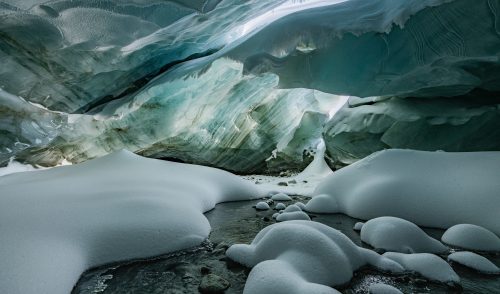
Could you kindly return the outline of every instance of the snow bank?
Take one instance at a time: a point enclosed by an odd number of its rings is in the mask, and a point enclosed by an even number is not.
[[[383,254],[383,256],[395,261],[404,267],[405,270],[415,272],[430,280],[444,283],[452,285],[453,284],[457,284],[461,281],[458,276],[447,262],[434,254],[424,253],[406,254],[394,252],[388,252]]]
[[[19,294],[36,294],[40,293],[63,294],[69,293],[82,272],[89,268],[112,262],[159,255],[197,245],[207,237],[211,227],[202,213],[213,208],[218,202],[249,199],[259,196],[254,186],[227,172],[211,168],[143,158],[127,151],[120,151],[107,156],[76,165],[52,168],[47,170],[13,174],[0,177],[0,240],[0,282],[2,293]]]
[[[11,160],[6,167],[0,167],[0,176],[3,176],[9,174],[21,172],[38,170],[34,167],[32,165],[19,163],[19,162]]]
[[[448,256],[448,261],[452,261],[473,269],[483,273],[492,274],[500,274],[500,269],[488,259],[482,256],[472,252],[463,251],[461,252],[454,252]]]
[[[372,294],[402,294],[402,292],[398,289],[390,285],[385,284],[381,283],[376,283],[369,286],[369,293]]]
[[[471,250],[486,251],[500,251],[500,238],[490,231],[482,227],[476,225],[468,224],[459,224],[449,228],[443,235],[441,239],[443,242],[453,246]],[[497,221],[500,221],[500,215],[497,215],[498,218]],[[500,207],[496,206],[497,210]]]
[[[392,149],[379,152],[337,171],[323,180],[317,187],[315,194],[328,194],[313,197],[306,206],[307,210],[313,212],[344,213],[360,219],[369,219],[381,216],[391,216],[400,217],[422,226],[445,228],[462,223],[468,223],[482,226],[500,235],[500,223],[498,219],[498,207],[500,207],[500,182],[498,178],[500,171],[500,152],[468,152],[460,153],[432,152]]]
[[[442,253],[448,250],[446,246],[445,246],[437,240],[428,236],[423,230],[416,225],[403,219],[392,217],[379,217],[368,221],[362,226],[360,235],[361,240],[369,244],[375,248],[381,248],[387,251],[393,251],[405,253]]]
[[[397,263],[370,250],[358,247],[346,236],[337,230],[317,222],[305,221],[289,221],[271,225],[265,228],[258,233],[250,245],[238,244],[231,246],[226,253],[228,257],[248,267],[254,267],[250,273],[244,290],[244,294],[279,293],[295,294],[312,293],[338,293],[323,285],[334,286],[344,284],[352,278],[353,272],[362,266],[368,264],[387,271],[400,272],[404,269]]]

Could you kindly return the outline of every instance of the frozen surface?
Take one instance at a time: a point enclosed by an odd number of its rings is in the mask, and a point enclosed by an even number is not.
[[[365,223],[361,222],[356,222],[353,228],[353,230],[357,231],[361,231],[362,228]]]
[[[104,157],[76,165],[52,168],[47,170],[12,174],[0,177],[0,236],[0,257],[2,264],[0,271],[0,283],[2,292],[16,294],[46,293],[57,294],[68,294],[82,272],[88,268],[112,262],[149,257],[187,248],[201,243],[210,233],[210,225],[202,213],[211,209],[219,202],[248,199],[259,197],[259,193],[254,186],[227,172],[211,168],[143,158],[127,151],[120,151]]]
[[[325,225],[309,221],[289,221],[271,225],[259,232],[250,245],[240,244],[233,245],[227,250],[226,255],[235,261],[249,267],[253,267],[246,283],[244,293],[286,293],[290,294],[315,293],[338,293],[332,289],[323,285],[334,286],[344,284],[352,278],[353,272],[362,266],[368,264],[380,269],[393,272],[401,272],[402,268],[399,264],[370,250],[358,247],[346,236],[340,232]]]
[[[452,285],[460,283],[460,278],[446,261],[436,255],[427,253],[422,253],[408,254],[392,252],[387,252],[381,255],[397,262],[404,267],[405,270],[415,272],[430,280],[444,283]]]
[[[500,252],[500,238],[492,232],[482,227],[476,225],[468,224],[459,224],[449,228],[443,235],[441,239],[444,243],[454,246],[462,248],[471,250],[484,251],[493,251]]]
[[[284,193],[276,193],[278,194],[274,194],[271,198],[272,200],[277,201],[291,201],[292,199],[291,197]]]
[[[310,218],[305,212],[299,211],[293,211],[289,212],[285,211],[276,216],[276,220],[280,222],[284,221],[297,220],[310,220]]]
[[[385,284],[381,283],[376,283],[369,286],[369,293],[372,294],[402,294],[402,292],[398,289],[390,285]]]
[[[37,170],[37,168],[33,167],[34,166],[28,164],[24,164],[14,161],[10,161],[6,167],[0,167],[0,176],[2,176],[14,173]]]
[[[493,263],[485,257],[472,252],[462,251],[460,252],[454,252],[448,256],[448,261],[452,261],[486,274],[500,274],[500,269]]]
[[[361,240],[369,244],[375,248],[380,248],[385,250],[406,253],[444,253],[449,249],[437,240],[429,236],[420,228],[416,225],[403,219],[394,217],[378,217],[368,221],[362,226],[360,235]]]
[[[379,152],[337,171],[323,180],[315,190],[315,194],[320,196],[313,197],[306,205],[307,211],[316,212],[314,208],[321,209],[321,212],[342,213],[361,219],[370,219],[382,216],[391,216],[403,218],[420,226],[447,228],[457,224],[468,223],[485,227],[495,233],[500,235],[500,223],[498,217],[500,182],[497,177],[500,172],[500,152],[468,152],[464,153],[430,152],[392,149]]]
[[[324,137],[329,155],[336,161],[349,164],[380,150],[391,148],[411,149],[431,151],[442,150],[450,152],[467,151],[479,151],[500,150],[500,131],[497,127],[500,123],[500,95],[483,93],[478,93],[452,98],[396,98],[372,97],[363,99],[351,97],[348,104],[341,108],[325,126]]]
[[[258,210],[266,210],[270,209],[270,207],[268,203],[264,202],[258,202],[255,207]]]
[[[276,210],[282,210],[286,208],[286,205],[283,203],[277,203],[275,207]]]

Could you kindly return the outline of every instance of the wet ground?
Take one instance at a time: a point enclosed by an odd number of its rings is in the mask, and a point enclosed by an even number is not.
[[[230,282],[231,286],[224,293],[242,293],[246,278],[250,270],[227,259],[224,254],[227,247],[235,243],[250,243],[258,232],[263,228],[275,222],[270,215],[277,211],[270,210],[260,212],[251,207],[259,201],[220,203],[212,211],[205,213],[212,226],[212,232],[208,241],[196,248],[159,257],[151,260],[130,262],[112,265],[91,270],[83,274],[71,294],[105,293],[110,294],[134,294],[199,293],[198,287],[203,277],[209,273],[217,275]],[[492,276],[480,274],[459,265],[453,265],[454,269],[461,278],[461,289],[429,282],[415,275],[386,275],[369,268],[360,269],[349,284],[337,289],[344,293],[366,293],[369,285],[376,282],[382,282],[393,285],[406,293],[500,293],[500,276]],[[354,223],[361,221],[338,213],[331,215],[317,215],[312,219],[342,231],[357,245],[370,248],[367,244],[362,243],[358,232],[352,230]],[[425,229],[428,234],[439,239],[444,231],[435,229]],[[484,255],[496,264],[500,266],[500,255]],[[300,201],[304,202],[304,198],[294,197],[295,201]]]

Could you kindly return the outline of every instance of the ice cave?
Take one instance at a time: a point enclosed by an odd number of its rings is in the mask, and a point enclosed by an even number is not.
[[[0,294],[201,294],[500,293],[500,0],[0,0]]]

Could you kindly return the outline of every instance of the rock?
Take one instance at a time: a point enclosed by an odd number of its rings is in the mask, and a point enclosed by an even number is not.
[[[208,274],[202,278],[202,280],[198,288],[199,292],[205,294],[215,294],[224,293],[224,291],[230,287],[230,283],[228,281],[221,277],[217,275],[213,274]]]
[[[295,180],[291,180],[287,182],[290,184],[297,184],[297,181]]]
[[[287,186],[289,185],[285,182],[280,182],[276,185],[281,186]]]
[[[200,271],[202,275],[206,275],[210,273],[211,271],[211,269],[210,268],[206,266],[202,266],[200,269]]]

